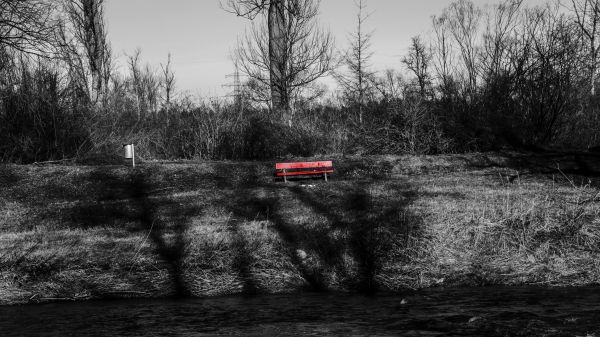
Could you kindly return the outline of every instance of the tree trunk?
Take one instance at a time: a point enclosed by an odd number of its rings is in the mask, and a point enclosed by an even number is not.
[[[592,62],[591,66],[590,77],[591,86],[590,91],[591,96],[595,96],[596,92],[596,87],[597,67],[597,57],[596,55],[597,53],[594,49],[592,52],[591,62]]]
[[[590,92],[591,96],[595,96],[596,92],[596,87],[595,83],[596,79],[596,71],[595,66],[592,70],[591,79],[591,87]]]
[[[272,107],[275,112],[281,115],[283,122],[291,125],[291,114],[289,92],[287,82],[287,25],[286,4],[287,0],[271,0],[269,7],[268,17],[269,45],[270,79]]]

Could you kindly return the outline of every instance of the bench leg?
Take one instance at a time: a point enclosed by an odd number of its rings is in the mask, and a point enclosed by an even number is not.
[[[283,178],[284,176],[284,183],[287,183],[287,176],[284,175]]]
[[[327,173],[324,173],[324,177],[326,182],[328,182],[328,178]]]

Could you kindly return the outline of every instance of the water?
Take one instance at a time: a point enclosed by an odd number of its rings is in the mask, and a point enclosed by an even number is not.
[[[402,296],[374,295],[316,294],[270,295],[251,297],[233,297],[208,299],[99,301],[0,307],[0,336],[174,336],[210,336],[214,335],[241,336],[287,336],[294,335],[317,336],[327,335],[342,336],[594,336],[600,336],[600,289],[592,288],[548,289],[525,288],[485,288],[481,289],[441,289],[416,292]]]

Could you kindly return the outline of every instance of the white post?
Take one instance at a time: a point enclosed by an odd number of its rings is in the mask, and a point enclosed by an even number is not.
[[[124,146],[123,144],[124,151],[124,155],[125,159],[131,159],[132,161],[132,166],[135,167],[135,159],[134,144],[125,144]]]

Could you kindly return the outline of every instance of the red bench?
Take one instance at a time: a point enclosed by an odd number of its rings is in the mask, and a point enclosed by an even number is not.
[[[332,161],[320,161],[316,162],[307,162],[285,163],[276,163],[275,168],[275,177],[283,177],[285,182],[287,182],[287,177],[301,176],[314,175],[323,175],[326,181],[328,181],[328,174],[334,173],[333,165]]]

